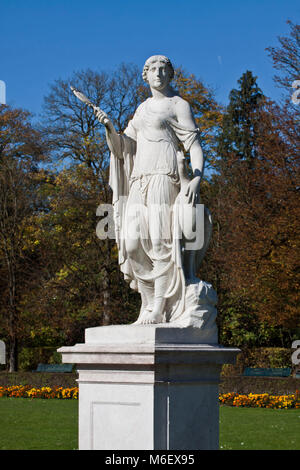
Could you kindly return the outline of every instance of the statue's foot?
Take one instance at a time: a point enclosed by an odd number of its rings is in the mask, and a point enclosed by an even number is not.
[[[152,310],[149,308],[145,308],[141,313],[138,318],[133,324],[133,325],[142,324],[144,323],[144,321],[151,312],[152,314]]]
[[[144,324],[153,324],[162,323],[163,321],[163,315],[160,311],[154,310],[152,311],[147,311],[141,320],[141,323]]]

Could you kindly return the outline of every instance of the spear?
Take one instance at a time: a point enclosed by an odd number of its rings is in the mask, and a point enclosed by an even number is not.
[[[96,106],[81,92],[74,87],[72,86],[70,86],[71,89],[75,96],[81,101],[87,105],[93,108],[94,112],[95,110],[99,111],[99,110],[105,114],[105,113]],[[105,124],[109,121],[108,117],[107,119],[104,119],[104,124]]]

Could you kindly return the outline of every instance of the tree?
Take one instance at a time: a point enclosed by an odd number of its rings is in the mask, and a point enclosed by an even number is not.
[[[260,118],[260,133],[258,141],[258,149],[260,158],[256,166],[256,191],[253,200],[260,224],[256,224],[255,240],[256,264],[248,275],[251,280],[250,285],[250,293],[254,296],[255,291],[254,303],[258,316],[272,325],[292,331],[300,324],[299,303],[300,298],[299,293],[299,243],[300,239],[299,222],[300,213],[298,200],[299,196],[300,171],[299,158],[299,125],[293,111],[288,107],[281,108],[273,103],[268,103]]]
[[[266,49],[270,58],[272,59],[274,68],[279,71],[279,74],[274,76],[275,82],[281,87],[285,89],[290,96],[292,83],[296,80],[299,80],[300,60],[300,25],[295,24],[291,21],[286,21],[290,28],[290,36],[286,37],[282,36],[278,37],[280,45],[279,47],[269,47]]]
[[[259,119],[259,111],[263,104],[264,98],[261,90],[258,86],[256,82],[257,77],[254,77],[251,71],[246,71],[238,81],[239,88],[231,91],[229,97],[229,104],[223,116],[222,125],[222,130],[218,138],[217,154],[221,156],[222,160],[230,158],[234,155],[236,159],[246,161],[249,167],[251,167],[253,159],[257,158],[256,141]]]
[[[26,232],[34,213],[39,210],[41,201],[38,194],[39,181],[37,177],[39,170],[38,164],[45,156],[45,145],[38,132],[34,130],[29,120],[29,113],[2,105],[0,109],[0,271],[3,300],[1,307],[2,319],[2,324],[9,340],[9,361],[10,371],[17,370],[17,353],[18,341],[22,330],[19,320],[21,314],[20,307],[20,300],[24,291],[32,278],[36,275],[38,263],[32,250],[28,248]]]
[[[209,280],[215,287],[218,293],[219,301],[219,312],[218,319],[221,341],[228,341],[228,335],[224,334],[226,321],[232,314],[239,315],[241,310],[246,318],[238,323],[240,327],[239,333],[245,340],[245,331],[241,325],[249,325],[248,312],[249,312],[248,299],[243,300],[239,291],[227,283],[230,273],[229,264],[232,256],[237,263],[235,254],[238,248],[233,238],[237,229],[237,217],[242,217],[242,205],[247,205],[253,190],[250,176],[253,163],[257,157],[257,145],[256,141],[258,132],[259,112],[263,105],[264,99],[262,92],[256,82],[256,78],[248,70],[238,81],[239,88],[231,90],[229,97],[229,103],[222,116],[221,127],[216,139],[216,162],[215,167],[217,172],[213,174],[208,184],[203,185],[203,201],[210,209],[213,215],[214,227],[212,240],[201,270],[201,277]],[[251,334],[247,341],[252,341]]]
[[[219,172],[212,178],[210,206],[214,215],[216,228],[209,256],[204,266],[218,285],[221,339],[224,343],[242,346],[289,344],[300,320],[297,305],[299,301],[298,289],[299,281],[297,249],[299,249],[297,190],[299,186],[299,164],[297,158],[299,151],[298,130],[297,121],[294,114],[286,107],[282,109],[258,93],[254,83],[247,93],[241,93],[245,80],[240,80],[240,89],[230,94],[231,99],[224,118],[224,127],[220,136],[220,151]],[[245,110],[245,118],[241,118],[241,110]],[[244,140],[244,122],[247,123]],[[213,266],[214,272],[209,271],[209,265]]]
[[[69,165],[83,163],[92,169],[95,174],[104,184],[107,180],[108,154],[103,126],[97,120],[92,109],[86,106],[76,98],[70,89],[70,84],[84,93],[95,105],[104,109],[109,115],[115,126],[120,132],[124,130],[128,121],[133,114],[139,103],[142,96],[145,92],[143,83],[136,66],[128,64],[122,64],[112,75],[102,72],[98,73],[90,70],[75,72],[68,80],[57,80],[50,88],[50,93],[45,97],[43,109],[44,113],[43,128],[52,145],[52,149],[59,161]]]
[[[55,177],[55,190],[51,197],[52,209],[49,218],[67,221],[66,213],[72,212],[73,219],[81,217],[81,224],[76,226],[70,220],[69,229],[73,231],[74,242],[81,246],[84,239],[93,240],[89,246],[85,245],[85,252],[81,251],[81,265],[85,265],[85,271],[92,274],[94,292],[89,297],[95,299],[93,310],[98,312],[102,324],[111,323],[115,311],[115,299],[119,297],[112,295],[114,285],[120,285],[120,279],[114,284],[114,274],[118,266],[113,239],[99,240],[96,236],[96,210],[100,203],[111,203],[111,191],[109,187],[109,153],[106,143],[103,126],[97,121],[92,110],[81,103],[70,90],[70,84],[82,91],[97,105],[107,111],[119,132],[123,131],[139,103],[142,96],[146,95],[146,89],[135,66],[123,64],[111,75],[89,71],[75,72],[70,79],[57,81],[51,87],[51,92],[45,99],[44,114],[45,112],[44,129],[45,135],[49,135],[55,158],[67,164],[66,171],[59,172]],[[67,245],[68,239],[59,261],[63,264],[70,265],[72,247]],[[86,305],[91,305],[87,298],[85,298]],[[89,208],[83,213],[82,208]],[[70,283],[72,278],[68,276]]]

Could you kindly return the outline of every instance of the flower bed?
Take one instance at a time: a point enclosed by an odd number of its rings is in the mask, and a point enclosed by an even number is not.
[[[219,400],[221,404],[223,404],[238,407],[256,407],[265,408],[282,409],[286,409],[293,408],[300,409],[300,392],[297,390],[295,394],[287,395],[271,395],[266,393],[262,394],[254,394],[250,393],[247,395],[242,395],[235,393],[228,393],[219,395]]]
[[[52,398],[65,399],[78,399],[78,387],[69,388],[57,387],[48,387],[34,388],[30,386],[15,385],[15,386],[4,387],[0,387],[0,397],[10,397],[35,398],[39,398],[48,399]]]
[[[227,393],[219,395],[219,402],[222,404],[237,407],[253,407],[283,409],[295,408],[300,410],[300,392],[298,391],[294,394],[286,395],[256,394],[250,393],[246,395],[235,393]],[[78,387],[67,388],[59,387],[48,387],[34,388],[28,385],[13,385],[15,386],[3,387],[0,386],[0,397],[5,397],[38,398],[49,399],[53,398],[62,399],[78,399]]]

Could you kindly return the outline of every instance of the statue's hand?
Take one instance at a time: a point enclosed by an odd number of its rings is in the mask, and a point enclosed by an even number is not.
[[[198,176],[196,176],[190,181],[186,188],[185,193],[185,197],[186,195],[188,199],[188,203],[193,205],[196,203],[197,203],[199,196],[200,184],[201,178]]]
[[[95,106],[94,108],[94,112],[96,117],[99,121],[99,122],[107,127],[110,127],[111,122],[106,113],[100,109],[101,108]]]

